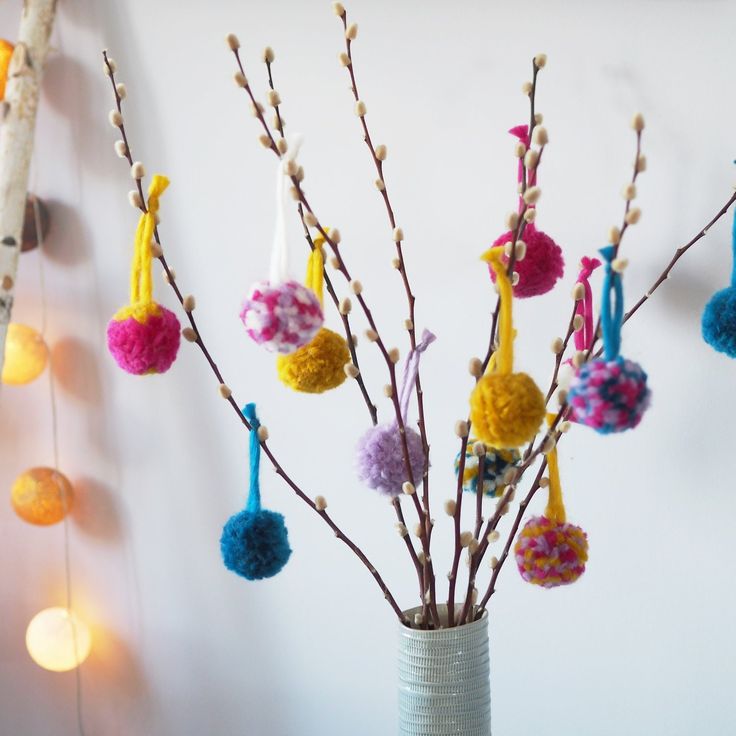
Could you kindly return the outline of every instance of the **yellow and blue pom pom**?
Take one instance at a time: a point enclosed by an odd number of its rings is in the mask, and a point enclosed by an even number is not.
[[[508,471],[520,463],[521,457],[517,449],[501,450],[493,448],[488,448],[484,457],[482,485],[482,492],[489,497],[497,497],[502,495],[507,484],[505,480]],[[463,490],[474,494],[478,493],[480,458],[473,453],[472,447],[475,441],[471,439],[468,444],[465,453],[465,463],[463,475]],[[459,471],[460,459],[460,453],[458,453],[454,464],[456,477]]]

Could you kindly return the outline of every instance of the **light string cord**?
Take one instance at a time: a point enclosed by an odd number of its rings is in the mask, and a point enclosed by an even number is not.
[[[62,520],[63,532],[65,588],[66,607],[71,627],[75,660],[79,662],[79,652],[77,630],[72,615],[72,571],[70,545],[69,500],[66,494],[62,493],[64,515]],[[38,254],[41,314],[41,333],[43,340],[47,344],[48,311],[46,281],[44,263],[45,255],[41,213],[38,198],[34,195],[32,202]],[[58,415],[52,353],[49,349],[48,356],[49,394],[51,419],[53,463],[55,472],[59,473],[59,454]],[[76,719],[79,736],[85,736],[85,732],[82,711],[82,695],[81,664],[74,667],[75,682]],[[34,191],[36,177],[34,167]]]

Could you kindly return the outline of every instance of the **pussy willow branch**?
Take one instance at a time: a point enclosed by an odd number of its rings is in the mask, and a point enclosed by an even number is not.
[[[377,425],[377,407],[370,397],[361,371],[348,313],[343,314],[340,308],[340,302],[330,278],[325,264],[323,271],[325,286],[342,322],[352,362],[359,371],[355,379],[368,409],[373,426]],[[298,202],[297,207],[306,240],[311,250],[314,250],[315,246],[307,225],[304,219],[304,212],[302,204]],[[274,125],[282,138],[285,138],[284,127],[285,123],[280,111],[280,104],[274,106]],[[264,60],[266,66],[269,88],[275,91],[272,69],[272,62],[266,54]]]
[[[448,597],[447,601],[449,625],[454,626],[455,591],[456,581],[461,553],[460,533],[463,497],[462,482],[458,482],[456,491],[454,521],[454,552],[451,570],[449,577]],[[516,260],[516,252],[515,243],[522,238],[527,224],[526,215],[530,208],[523,200],[523,195],[526,191],[528,178],[524,155],[520,159],[522,174],[519,193],[522,198],[522,204],[518,213],[518,218],[511,242],[511,251],[507,266],[507,275],[512,279]],[[482,362],[482,372],[476,379],[476,384],[485,372],[495,349],[496,334],[498,325],[501,301],[499,296],[492,314],[491,327],[486,354]],[[535,103],[537,87],[537,78],[540,67],[537,66],[536,59],[532,59],[533,81],[529,94],[530,106],[530,121],[528,129],[530,144],[536,124]],[[461,438],[460,458],[458,471],[460,480],[465,470],[465,449],[467,445],[467,438]],[[541,146],[535,170],[539,165],[544,148]],[[471,422],[469,417],[466,424],[470,433]],[[470,604],[467,596],[463,611]],[[472,591],[472,586],[468,586],[468,597]]]
[[[693,246],[705,236],[713,225],[724,216],[736,201],[735,191],[703,228],[685,244],[677,249],[673,257],[652,286],[636,303],[626,314],[623,321],[627,322],[665,281],[681,257]],[[506,550],[509,548],[518,529],[529,502],[539,488],[539,483],[535,482],[518,510],[514,524],[507,540]],[[495,583],[506,556],[504,556],[495,569],[489,587],[479,609],[480,613],[495,590]],[[547,437],[560,420],[566,418],[569,412],[569,406],[564,402],[559,411],[555,422],[547,433]],[[639,169],[639,165],[641,149],[641,132],[638,130],[635,169]],[[625,213],[630,211],[630,200],[626,200]],[[631,183],[635,183],[639,171],[635,170]],[[557,432],[555,441],[559,443],[562,434]],[[586,359],[590,357],[592,346],[587,354]],[[626,230],[622,226],[621,235]],[[628,224],[624,219],[624,224],[627,228]]]
[[[422,492],[422,501],[425,512],[425,519],[429,543],[432,535],[429,486],[429,445],[426,428],[423,393],[419,371],[417,371],[415,386],[418,410],[418,424],[425,454],[424,481]],[[359,116],[363,132],[363,139],[371,155],[378,177],[376,185],[383,199],[392,233],[396,232],[397,225],[394,210],[391,202],[384,172],[384,161],[377,156],[369,130],[365,114]],[[406,324],[412,349],[416,348],[415,300],[404,258],[402,239],[394,238],[397,257],[398,269],[402,279],[408,305],[408,320]],[[349,74],[353,96],[356,104],[360,101],[352,52],[352,42],[347,33],[347,12],[343,9],[341,17],[343,27],[346,53],[348,62],[345,66]],[[431,547],[428,542],[427,551]]]
[[[381,337],[371,311],[366,302],[361,289],[354,289],[353,292],[368,322],[372,335],[388,369],[390,381],[390,392],[400,436],[404,462],[409,482],[416,486],[410,461],[405,429],[399,403],[398,383],[396,377],[396,367]],[[292,184],[292,194],[314,221],[314,226],[330,247],[334,256],[334,265],[350,285],[355,283],[340,252],[339,243],[329,233],[316,216],[301,186],[301,178],[295,170],[289,177]],[[247,78],[240,56],[238,47],[231,49],[242,77],[237,81],[249,97],[253,114],[263,128],[268,144],[268,148],[281,160],[282,156],[272,133],[264,118],[262,105],[257,101]],[[427,572],[420,575],[421,605],[426,608],[426,589],[425,584],[432,572],[431,558],[427,551],[428,538],[424,516],[424,511],[415,493],[411,494],[422,528],[421,541],[424,552],[423,568],[428,568]]]
[[[286,472],[268,445],[266,440],[259,440],[262,449],[278,474],[302,501],[308,505],[330,528],[338,539],[344,543],[359,559],[369,571],[383,593],[385,598],[402,623],[409,623],[379,572],[363,552],[340,528],[325,509],[318,508],[316,503],[305,494]],[[212,357],[197,326],[192,311],[184,310],[188,321],[196,336],[195,342],[210,366],[221,387],[227,385],[221,372]],[[116,110],[122,115],[122,101],[115,82],[115,71],[105,50],[103,56],[115,99]],[[166,274],[169,283],[183,308],[184,298],[178,286],[174,275],[162,253],[158,258]],[[226,399],[236,413],[240,421],[249,432],[254,430],[242,413],[232,393],[228,389]],[[132,168],[133,162],[132,154],[124,122],[118,126],[125,146],[124,157]],[[141,177],[135,180],[141,204],[140,208],[143,213],[147,212]],[[161,248],[161,242],[158,227],[154,227],[154,240]]]

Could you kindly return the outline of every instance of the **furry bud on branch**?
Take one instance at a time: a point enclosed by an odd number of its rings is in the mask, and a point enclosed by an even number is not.
[[[467,437],[469,432],[468,422],[464,420],[460,420],[455,423],[454,431],[456,435],[461,438]]]
[[[523,94],[528,96],[532,93],[533,87],[533,85],[531,81],[527,81],[522,84],[521,90]]]
[[[118,157],[123,158],[127,157],[128,151],[127,146],[123,140],[117,140],[114,145],[114,149]]]
[[[183,300],[182,305],[185,312],[189,313],[195,310],[196,302],[194,295],[187,295]]]
[[[327,504],[326,500],[323,496],[319,495],[314,498],[315,509],[318,511],[323,511],[327,508]]]
[[[473,533],[469,531],[465,531],[460,534],[459,540],[461,548],[467,548],[471,543],[474,538]]]
[[[608,234],[608,242],[612,245],[618,245],[621,237],[621,233],[618,227],[614,226],[609,229]]]
[[[333,2],[332,5],[333,11],[337,16],[342,17],[345,15],[345,9],[342,3],[338,2]]]
[[[383,144],[379,144],[375,149],[375,155],[378,160],[382,161],[386,160],[387,156],[387,147]]]
[[[367,106],[362,100],[358,100],[355,104],[354,112],[357,116],[362,117],[366,115],[367,111]]]
[[[346,297],[340,301],[339,306],[339,310],[340,314],[345,315],[351,314],[352,307],[352,303],[350,299]]]
[[[351,23],[347,28],[345,32],[345,36],[348,40],[352,41],[356,40],[358,33],[358,27],[357,23]]]
[[[346,52],[343,51],[338,54],[338,58],[341,65],[346,67],[351,65],[351,60],[349,56]]]
[[[198,338],[196,331],[192,328],[188,327],[183,328],[181,333],[185,340],[189,342],[196,342]]]
[[[411,482],[407,481],[402,484],[402,489],[403,493],[407,495],[411,495],[415,494],[416,490],[414,485]]]
[[[576,283],[572,291],[572,298],[576,301],[580,301],[584,299],[585,295],[585,286],[581,283]]]
[[[130,173],[132,178],[137,180],[142,179],[145,175],[145,170],[143,164],[140,162],[136,162],[131,166]]]
[[[276,107],[281,104],[281,99],[279,93],[275,90],[269,90],[267,94],[267,98],[268,104],[272,107]]]
[[[143,202],[139,192],[136,190],[131,190],[128,194],[129,203],[135,208],[139,209],[142,208]]]
[[[221,383],[218,388],[220,394],[224,399],[228,399],[232,396],[232,392],[230,388],[225,384]]]
[[[545,67],[547,62],[547,55],[544,53],[539,53],[534,58],[534,64],[537,68],[541,69]]]
[[[524,192],[523,197],[523,201],[528,205],[537,203],[541,196],[541,190],[539,186],[534,186],[529,188]]]
[[[475,357],[470,360],[468,368],[470,374],[474,377],[479,378],[483,373],[483,366],[482,362],[479,358]]]
[[[356,365],[351,362],[344,364],[343,369],[347,377],[355,379],[360,375],[360,370]]]
[[[226,35],[225,39],[228,46],[232,51],[238,50],[240,47],[240,43],[238,37],[234,33],[230,33]]]
[[[641,211],[638,207],[634,207],[626,214],[625,218],[625,222],[629,225],[633,225],[639,222],[641,215]]]
[[[269,429],[264,425],[260,425],[257,430],[257,436],[260,442],[266,442],[269,438]]]
[[[456,501],[452,499],[449,499],[444,502],[444,509],[445,513],[449,516],[454,516],[456,509]]]
[[[114,127],[119,127],[123,125],[123,116],[119,111],[115,109],[110,111],[109,116],[109,120],[110,124]]]
[[[404,236],[403,229],[399,227],[396,227],[393,231],[393,240],[396,242],[400,242],[404,240]]]
[[[623,188],[622,193],[623,198],[627,201],[633,200],[636,196],[637,192],[636,191],[636,187],[633,183],[629,183]]]
[[[356,295],[362,294],[363,288],[362,284],[359,280],[355,280],[350,281],[349,285],[352,292]]]
[[[640,113],[636,113],[632,118],[631,123],[631,127],[637,132],[642,132],[645,126],[644,116]]]
[[[388,351],[388,357],[390,361],[394,364],[398,363],[400,359],[400,352],[398,348],[394,347]]]
[[[118,96],[122,99],[125,99],[127,96],[127,89],[124,83],[117,83],[115,88]]]
[[[551,350],[555,355],[559,355],[562,351],[564,347],[564,340],[560,337],[556,337],[552,342],[550,346]]]
[[[264,49],[262,53],[262,58],[265,64],[269,64],[273,63],[275,59],[275,53],[271,47],[267,45]]]
[[[486,455],[487,449],[485,443],[481,441],[478,441],[473,444],[472,449],[473,455],[477,457],[481,457]]]
[[[545,146],[548,142],[548,134],[546,128],[542,126],[538,126],[534,128],[533,137],[533,142],[540,146]]]

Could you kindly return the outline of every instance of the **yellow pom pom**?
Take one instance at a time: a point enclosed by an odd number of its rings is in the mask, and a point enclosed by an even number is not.
[[[311,341],[291,354],[279,356],[277,360],[277,369],[279,378],[284,384],[297,391],[309,393],[320,393],[337,387],[345,381],[346,377],[344,366],[350,362],[351,358],[345,339],[336,333],[326,328],[322,328]]]
[[[517,448],[531,440],[537,432],[545,416],[545,403],[543,395],[531,377],[525,373],[513,373],[505,374],[493,373],[485,376],[477,384],[470,398],[470,415],[474,432],[478,438],[490,446],[498,448]]]

